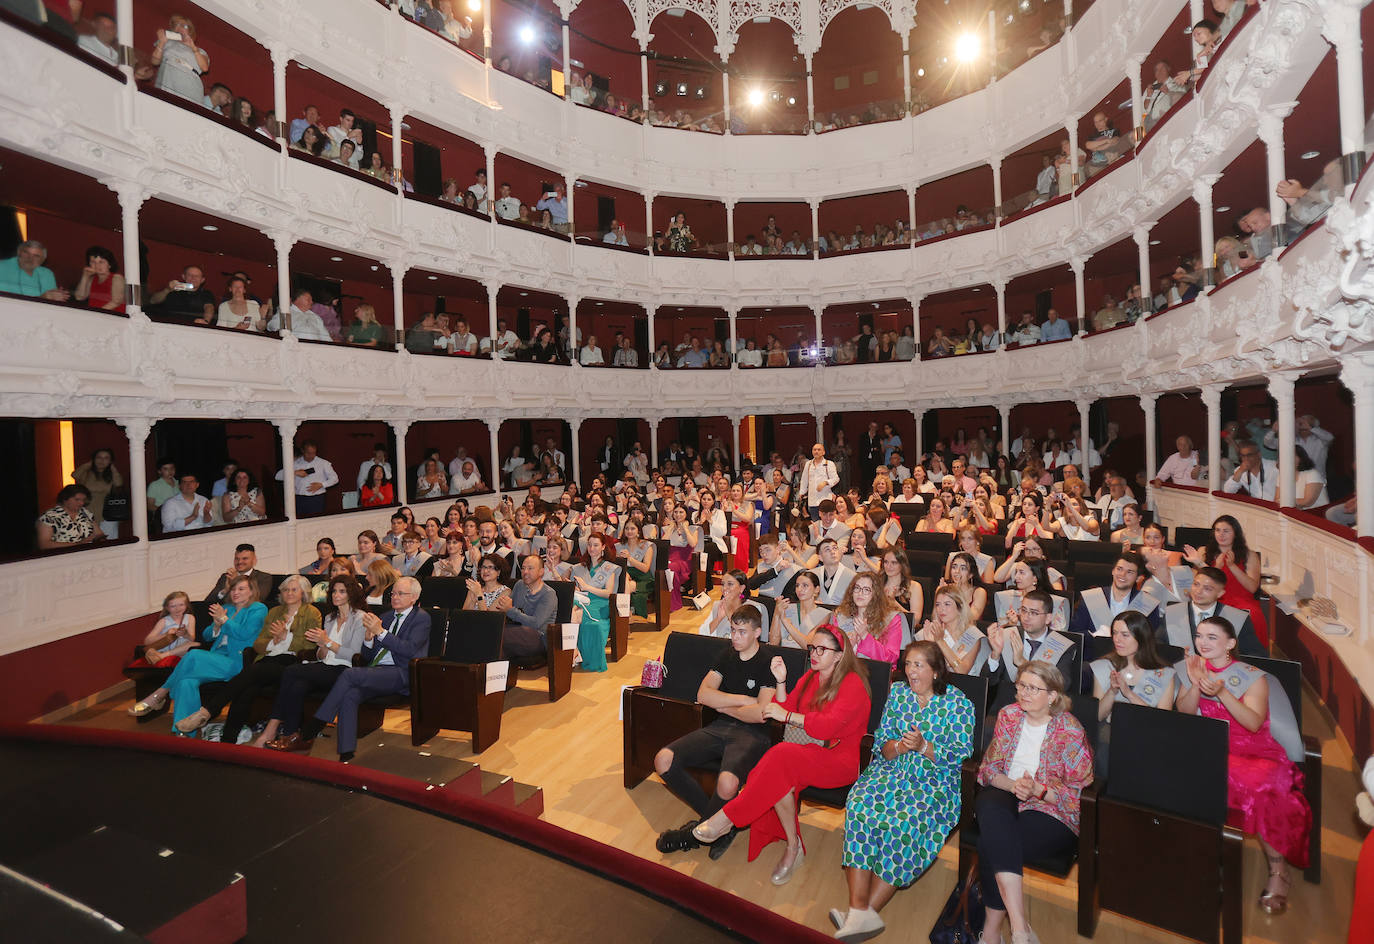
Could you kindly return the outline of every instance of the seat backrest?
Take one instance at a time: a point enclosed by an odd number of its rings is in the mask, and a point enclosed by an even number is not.
[[[1227,810],[1228,724],[1222,720],[1155,709],[1119,700],[1112,709],[1111,774],[1105,789],[1105,796],[1220,826],[1226,822]]]
[[[859,658],[861,669],[866,670],[871,694],[871,707],[867,730],[871,733],[877,732],[892,684],[893,667],[885,661]]]
[[[468,592],[465,577],[435,577],[431,576],[421,581],[420,606],[431,606],[454,610],[461,610],[465,604]]]
[[[459,610],[450,612],[447,639],[442,655],[444,661],[459,663],[479,664],[498,661],[501,657],[501,642],[505,619],[502,613],[492,611]]]
[[[993,535],[981,535],[980,540],[980,549],[982,553],[992,556],[996,561],[1000,561],[1009,555],[1005,545],[1003,536]]]
[[[1120,546],[1099,540],[1068,540],[1067,544],[1068,550],[1068,560],[1072,563],[1097,563],[1110,561],[1114,565],[1115,561],[1120,554]]]
[[[913,574],[913,579],[917,580],[922,590],[923,600],[923,608],[921,613],[913,614],[917,625],[913,627],[913,633],[920,628],[924,619],[929,617],[933,611],[934,593],[938,586],[938,577]]]
[[[943,553],[947,553],[954,545],[952,535],[941,532],[920,532],[913,530],[905,533],[903,539],[909,555],[914,550],[929,550],[942,552],[941,563],[943,563]]]
[[[918,504],[902,502],[890,506],[890,512],[898,517],[903,531],[912,530],[921,517],[925,514],[925,504]]]
[[[1198,548],[1203,548],[1213,537],[1212,528],[1207,528],[1183,526],[1176,526],[1174,530],[1172,547],[1181,550],[1184,545],[1191,545]]]
[[[670,541],[666,539],[655,539],[653,542],[655,549],[652,566],[655,572],[667,569],[670,547]]]
[[[787,677],[789,681],[789,692],[808,667],[808,657],[805,650],[798,647],[765,645],[762,649],[770,664],[773,656],[781,656],[787,667]]]
[[[928,577],[937,580],[941,578],[948,554],[947,550],[916,549],[908,551],[907,556],[913,576],[918,577]]]
[[[432,658],[437,657],[444,651],[449,624],[449,610],[435,606],[427,606],[421,605],[421,609],[429,615],[431,622],[428,650],[427,655]]]
[[[973,756],[977,757],[982,753],[984,723],[987,712],[989,690],[988,679],[981,675],[967,675],[956,673],[948,673],[947,678],[948,684],[957,688],[972,702],[974,710],[974,729],[971,743],[973,747]]]
[[[702,681],[713,665],[730,646],[730,639],[675,631],[669,634],[665,643],[663,662],[667,671],[660,693],[665,696],[694,703]]]
[[[575,588],[575,584],[571,581],[551,581],[545,581],[546,586],[552,588],[557,595],[558,603],[555,621],[560,625],[572,621],[572,616]]]
[[[1239,659],[1263,670],[1271,677],[1269,704],[1269,717],[1271,733],[1295,763],[1301,764],[1306,756],[1302,736],[1302,724],[1301,666],[1298,662],[1251,656],[1244,656]],[[1273,680],[1277,680],[1283,696],[1276,692]]]
[[[271,580],[269,589],[267,599],[261,602],[268,603],[269,607],[273,605],[267,601],[275,601],[278,599],[277,595],[280,587],[288,575],[284,575],[270,574]]]
[[[1106,657],[1114,651],[1111,637],[1095,635],[1087,638],[1089,652],[1085,653],[1085,658],[1090,662]],[[1161,659],[1168,666],[1172,667],[1184,658],[1185,652],[1182,648],[1156,641],[1155,648]]]
[[[1098,742],[1098,730],[1099,726],[1098,713],[1099,700],[1089,695],[1073,694],[1070,697],[1070,710],[1084,729],[1087,744],[1095,746]],[[1070,691],[1077,687],[1075,679],[1070,685]]]
[[[1069,565],[1072,575],[1076,592],[1080,593],[1087,589],[1097,587],[1107,587],[1111,582],[1115,559],[1110,563],[1099,561],[1071,560]]]

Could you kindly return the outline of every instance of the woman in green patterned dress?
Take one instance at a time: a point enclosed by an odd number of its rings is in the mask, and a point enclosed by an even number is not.
[[[853,787],[847,800],[843,860],[850,894],[849,911],[830,910],[839,940],[863,941],[881,932],[885,925],[877,913],[890,900],[896,889],[913,883],[935,861],[949,833],[957,826],[960,814],[959,772],[962,761],[971,755],[976,710],[964,693],[947,684],[947,664],[938,645],[918,640],[906,646],[901,663],[906,685],[893,684],[875,740],[875,752],[870,764]]]

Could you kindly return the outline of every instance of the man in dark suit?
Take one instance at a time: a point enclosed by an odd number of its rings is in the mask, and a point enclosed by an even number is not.
[[[1074,674],[1075,649],[1082,646],[1082,637],[1075,633],[1056,633],[1049,628],[1055,609],[1054,599],[1048,592],[1038,589],[1026,592],[1014,619],[1010,613],[1005,620],[989,627],[987,632],[990,655],[982,670],[993,688],[989,717],[995,719],[1000,710],[1014,700],[1016,679],[1022,665],[1031,660],[1047,661],[1056,666],[1063,676],[1067,690],[1071,693],[1078,689],[1079,681]],[[994,725],[987,725],[989,738]]]
[[[1238,655],[1268,656],[1268,652],[1259,641],[1248,610],[1224,605],[1219,602],[1228,580],[1225,571],[1210,567],[1197,568],[1185,601],[1171,604],[1166,608],[1164,625],[1156,629],[1157,640],[1179,647],[1190,653],[1195,652],[1193,639],[1198,625],[1205,619],[1215,616],[1227,619],[1235,629]]]
[[[1137,554],[1125,551],[1117,560],[1112,571],[1111,582],[1107,587],[1090,587],[1080,591],[1080,601],[1074,612],[1069,629],[1084,636],[1110,636],[1111,624],[1117,615],[1130,610],[1138,611],[1147,617],[1152,629],[1158,626],[1162,610],[1161,601],[1136,586],[1138,578],[1144,571],[1143,563]]]
[[[878,423],[870,422],[867,429],[857,439],[854,454],[858,467],[858,481],[854,483],[859,489],[861,495],[867,495],[870,489],[878,466],[883,464],[883,449]],[[900,491],[900,482],[893,482],[895,490]]]
[[[269,599],[274,581],[274,576],[258,569],[254,544],[243,543],[236,547],[232,566],[219,576],[217,583],[204,601],[205,605],[217,604],[225,605],[228,601],[227,588],[232,580],[241,575],[249,577],[253,583],[257,592],[257,599],[270,608],[272,604]]]
[[[283,749],[309,752],[314,739],[327,724],[337,718],[337,748],[341,762],[352,760],[356,747],[358,706],[362,701],[382,695],[409,694],[410,659],[423,656],[428,650],[431,627],[430,615],[417,607],[421,589],[419,581],[411,577],[401,577],[391,588],[391,609],[380,616],[370,613],[363,615],[365,641],[360,653],[362,665],[343,670],[315,715],[289,738]]]

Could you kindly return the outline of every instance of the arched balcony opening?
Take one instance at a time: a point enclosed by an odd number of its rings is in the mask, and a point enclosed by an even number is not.
[[[1146,421],[1139,397],[1123,396],[1095,401],[1089,411],[1088,447],[1088,470],[1085,477],[1090,483],[1092,494],[1089,498],[1095,498],[1098,490],[1106,487],[1108,476],[1122,475],[1132,495],[1143,502],[1145,491],[1145,474],[1132,475],[1131,470],[1145,470],[1147,455],[1145,445]],[[1119,514],[1107,513],[1100,516],[1102,529],[1114,530],[1123,526]],[[1083,469],[1079,469],[1080,476],[1085,474]]]
[[[1191,487],[1210,487],[1206,479],[1208,460],[1208,411],[1200,391],[1173,391],[1161,394],[1155,404],[1156,418],[1156,449],[1157,463],[1155,469],[1146,469],[1146,474],[1154,478],[1159,467],[1175,449],[1179,438],[1186,435],[1201,459],[1199,477],[1180,484],[1187,484]]]
[[[723,68],[715,51],[716,38],[708,23],[696,13],[674,7],[659,14],[649,27],[653,38],[648,46],[649,118],[655,126],[723,134],[725,127]]]
[[[582,299],[577,308],[577,326],[579,335],[584,339],[578,350],[578,362],[585,367],[620,367],[634,369],[647,369],[649,364],[648,337],[648,320],[644,308],[637,304],[612,300]]]
[[[999,79],[1029,59],[1053,48],[1063,37],[1067,29],[1063,3],[1020,0],[1012,4],[998,4],[995,10],[992,71]]]
[[[1257,268],[1263,257],[1273,250],[1273,241],[1269,231],[1269,207],[1265,145],[1257,139],[1242,150],[1225,168],[1211,189],[1213,246],[1201,246],[1206,266],[1215,270],[1215,283],[1219,283]],[[1251,229],[1264,232],[1257,240]]]
[[[923,449],[918,461],[925,467],[928,480],[940,485],[943,476],[938,473],[939,464],[932,465],[932,457],[939,455],[946,475],[950,474],[955,460],[961,458],[968,464],[979,469],[984,468],[977,461],[980,452],[986,454],[990,464],[995,453],[1000,431],[1000,413],[994,405],[976,405],[962,408],[944,408],[926,411],[923,417],[922,442]],[[982,443],[981,449],[975,447],[975,443]]]
[[[622,480],[629,470],[626,460],[634,454],[637,446],[647,469],[658,465],[650,456],[650,424],[642,418],[614,418],[596,417],[585,419],[580,423],[577,433],[580,449],[578,474],[585,491],[597,474],[604,474],[608,488]]]
[[[1015,404],[1010,414],[1010,428],[1014,431],[1011,446],[1015,463],[1019,465],[1021,457],[1041,459],[1048,476],[1054,481],[1062,481],[1064,465],[1074,465],[1069,444],[1081,419],[1076,403],[1068,401]],[[1040,484],[1049,484],[1044,479]]]
[[[1136,323],[1142,315],[1139,254],[1134,238],[1126,237],[1096,251],[1087,261],[1084,267],[1084,294],[1087,329],[1095,333],[1125,327]]]
[[[644,229],[646,218],[644,196],[639,193],[583,178],[576,182],[573,196],[576,227],[575,239],[579,244],[646,253],[649,241]]]
[[[439,519],[442,526],[447,524],[447,506],[461,498],[469,499],[491,494],[493,481],[489,429],[481,420],[421,421],[410,425],[405,436],[405,457],[408,464],[404,472],[406,501],[415,506],[416,525],[423,525],[426,518],[433,516]]]
[[[1003,203],[998,207],[997,214],[1005,224],[1023,213],[1068,198],[1072,191],[1072,175],[1067,166],[1068,159],[1062,146],[1067,140],[1067,135],[1061,128],[1021,147],[1003,159],[1000,169]]]
[[[553,489],[555,494],[566,484],[571,473],[572,433],[568,423],[560,418],[509,419],[501,423],[497,438],[503,480],[501,491],[514,490],[517,505],[524,499],[523,491],[537,485],[542,490]]]
[[[74,550],[108,546],[110,541],[131,541],[135,534],[127,515],[111,510],[121,520],[111,520],[104,513],[104,500],[112,491],[146,487],[146,483],[131,483],[129,441],[121,428],[111,420],[60,420],[0,419],[0,441],[12,459],[6,472],[8,502],[0,516],[0,533],[4,539],[4,549],[0,562],[17,561],[69,547]],[[55,543],[62,537],[53,526],[35,526],[36,521],[60,504],[56,499],[61,491],[75,482],[91,490],[92,496],[83,507],[95,517],[94,540],[76,544]],[[102,474],[91,476],[84,467],[96,460],[97,451],[109,451],[110,481],[106,483]],[[98,464],[102,469],[106,460],[101,456]]]
[[[1142,63],[1142,84],[1141,119],[1146,136],[1150,135],[1178,110],[1182,102],[1192,97],[1191,85],[1185,80],[1180,80],[1179,75],[1188,71],[1192,63],[1193,45],[1189,32],[1192,25],[1190,6],[1185,3]]]
[[[300,62],[292,61],[286,69],[287,115],[282,120],[287,122],[288,153],[293,159],[352,176],[390,190],[392,176],[386,169],[393,167],[392,127],[390,114],[385,107],[347,84]]]
[[[569,199],[567,192],[568,183],[561,173],[518,158],[504,152],[495,155],[494,166],[496,189],[494,209],[496,219],[499,224],[561,239],[567,239]]]
[[[569,363],[569,343],[567,319],[568,305],[562,295],[507,285],[501,287],[497,295],[497,329],[495,335],[499,348],[512,352],[505,358],[535,363],[565,365]],[[506,347],[504,342],[508,340],[507,331],[515,333],[518,346]]]
[[[139,239],[146,279],[142,308],[151,319],[176,324],[206,325],[257,335],[277,335],[282,329],[277,249],[270,238],[254,228],[160,199],[146,201],[139,212]],[[241,297],[236,300],[236,278],[243,281]]]
[[[394,334],[386,328],[397,325],[391,270],[379,260],[311,243],[295,244],[290,254],[291,296],[283,305],[283,330],[289,330],[297,339],[318,342],[340,342],[371,347],[370,341],[377,340],[377,348],[386,348]],[[310,307],[303,317],[300,307],[302,292],[308,292]],[[419,338],[412,339],[413,331],[406,335],[405,344],[409,350]]]
[[[816,337],[815,315],[812,309],[798,306],[742,308],[736,320],[736,337],[746,342],[745,348],[736,356],[742,366],[785,367],[807,367],[826,362],[827,352]],[[749,339],[754,340],[755,350],[762,354],[762,365],[753,365],[754,356],[744,357]]]
[[[927,359],[983,352],[979,341],[985,324],[997,325],[998,319],[996,295],[991,285],[985,283],[929,296],[921,301],[918,318],[921,358]]]
[[[1134,155],[1134,139],[1131,96],[1129,82],[1124,80],[1078,120],[1076,144],[1079,150],[1080,188],[1088,185],[1107,172],[1129,161]]]
[[[804,413],[758,414],[745,418],[740,426],[741,437],[740,452],[746,462],[752,461],[755,466],[768,466],[774,453],[780,456],[784,463],[790,463],[794,457],[801,456],[803,461],[810,458],[812,445],[817,441],[816,416]],[[765,469],[763,474],[771,479],[771,474]]]
[[[402,141],[402,173],[404,179],[411,182],[413,189],[405,190],[405,197],[459,209],[483,220],[489,219],[489,202],[497,197],[495,183],[485,180],[487,169],[485,154],[481,145],[412,116],[407,116],[404,121]]]
[[[270,53],[254,38],[196,5],[168,0],[147,0],[133,5],[133,30],[139,62],[134,71],[142,92],[235,128],[275,148],[268,119],[288,120],[288,115],[274,115],[273,68]],[[182,17],[192,25],[195,45],[205,54],[197,57],[181,39],[164,38],[166,33],[182,34],[172,23],[172,16]],[[161,65],[153,65],[153,56],[160,56]],[[257,134],[265,126],[268,134]],[[162,40],[160,51],[155,43]]]
[[[15,258],[19,242],[32,239],[42,243],[47,253],[37,264],[52,272],[52,285],[37,268],[20,288],[20,296],[29,300],[96,308],[122,314],[128,293],[114,290],[119,283],[113,280],[106,292],[110,300],[94,306],[88,293],[86,300],[76,298],[89,262],[88,249],[104,247],[115,257],[111,270],[129,285],[142,283],[137,259],[131,268],[126,259],[119,199],[113,192],[89,176],[17,151],[0,147],[0,216],[5,236],[0,258]],[[96,301],[100,301],[101,292],[97,290]]]
[[[538,88],[561,97],[563,93],[563,40],[560,13],[556,4],[547,0],[488,0],[492,27],[492,45],[490,55],[495,68]]]
[[[882,301],[829,305],[822,311],[822,337],[826,346],[829,362],[835,364],[876,363],[892,361],[909,361],[914,357],[916,348],[912,305],[906,298]]]
[[[637,41],[633,38],[634,24],[629,7],[621,0],[582,0],[569,17],[569,42],[570,72],[567,95],[575,104],[637,121],[643,120],[643,94]]]
[[[492,340],[487,288],[481,283],[449,274],[421,269],[408,269],[402,281],[403,322],[407,327],[407,349],[414,353],[427,355],[490,358]]]
[[[1071,267],[1061,264],[1016,277],[1008,282],[1005,292],[1006,333],[1002,341],[1010,350],[1071,338],[1079,330],[1074,272]],[[1048,340],[1046,336],[1046,324],[1050,324]],[[994,319],[991,324],[995,330],[998,324]],[[989,346],[980,339],[980,347]],[[1062,328],[1052,323],[1064,322]],[[984,338],[988,334],[984,325]]]
[[[915,415],[909,410],[888,409],[838,412],[829,414],[826,423],[828,455],[833,458],[842,442],[849,453],[848,459],[840,470],[840,490],[848,495],[849,489],[856,489],[858,502],[867,502],[873,492],[873,481],[879,467],[888,468],[894,494],[900,494],[903,478],[899,470],[904,467],[908,471],[919,461],[920,449]]]
[[[1283,143],[1281,172],[1276,175],[1286,181],[1295,181],[1279,193],[1276,185],[1268,204],[1275,210],[1282,209],[1285,227],[1283,234],[1289,246],[1319,224],[1333,198],[1344,189],[1340,159],[1340,147],[1336,53],[1332,49],[1325,56],[1299,95],[1297,103],[1282,124]],[[1285,204],[1278,208],[1275,196]],[[1274,159],[1266,149],[1266,158]]]
[[[271,422],[260,420],[219,420],[173,418],[156,421],[143,447],[147,482],[128,482],[129,488],[146,491],[150,535],[154,539],[194,533],[225,526],[246,526],[284,519],[283,483],[277,476],[282,467],[281,439]],[[327,490],[331,507],[340,508],[346,485]],[[237,481],[237,469],[248,473],[247,481]],[[322,441],[319,455],[329,456]]]
[[[306,459],[306,449],[313,447],[316,458],[327,460],[337,476],[338,484],[311,491],[311,484],[327,472],[321,464],[308,462],[302,470],[315,469],[305,477],[296,476],[288,469],[285,477],[293,481],[295,518],[300,520],[356,510],[363,512],[403,504],[405,468],[398,460],[397,442],[392,425],[379,421],[313,421],[300,423],[292,445],[296,459]],[[384,465],[389,465],[391,474],[386,483],[391,489],[375,488],[367,489],[368,473],[379,454],[384,454]],[[340,554],[350,553],[355,544],[354,534],[331,535]],[[280,453],[273,466],[281,471]]]
[[[774,258],[808,258],[812,256],[815,236],[812,232],[810,209],[805,202],[740,202],[734,206],[735,259]]]
[[[728,348],[730,336],[730,322],[724,310],[719,308],[684,306],[663,306],[656,309],[654,316],[655,351],[652,364],[659,369],[698,368],[710,367],[710,355],[717,340]]]
[[[485,11],[482,0],[436,0],[436,2],[415,8],[413,17],[407,16],[405,5],[397,4],[402,16],[406,16],[420,26],[479,59],[483,58]]]
[[[892,27],[887,15],[881,8],[859,5],[843,9],[826,27],[820,48],[812,59],[815,130],[820,132],[906,117],[907,112],[902,71],[903,58],[901,37]]]
[[[983,88],[987,85],[991,75],[992,61],[988,54],[988,11],[984,4],[975,0],[952,0],[951,4],[926,7],[917,13],[918,24],[911,32],[909,41],[913,104],[912,112],[916,114]]]
[[[911,243],[910,208],[907,192],[897,190],[879,192],[821,201],[818,214],[820,252],[823,256],[863,250],[876,250],[908,247]]]
[[[780,20],[759,17],[739,28],[736,48],[730,60],[730,131],[735,134],[805,134],[809,125],[805,58],[797,51],[796,38],[790,26]]]
[[[916,194],[916,222],[913,228],[915,241],[925,241],[988,228],[994,223],[994,200],[993,173],[990,165],[984,164],[921,185]]]
[[[1154,282],[1152,308],[1156,314],[1165,310],[1191,301],[1203,288],[1205,261],[1198,250],[1200,219],[1198,204],[1192,198],[1185,198],[1162,216],[1149,232],[1148,246],[1151,278]]]
[[[654,240],[653,253],[657,255],[692,255],[710,258],[727,258],[729,252],[727,210],[724,202],[677,196],[659,196],[653,203]]]

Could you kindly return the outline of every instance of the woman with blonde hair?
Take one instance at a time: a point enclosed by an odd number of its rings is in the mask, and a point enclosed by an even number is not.
[[[883,584],[874,573],[865,572],[854,576],[846,590],[843,600],[834,613],[833,622],[844,631],[858,656],[886,662],[895,667],[902,648],[902,631],[901,610],[886,592]]]
[[[384,330],[377,320],[375,309],[370,303],[360,303],[355,308],[354,313],[355,319],[347,329],[346,340],[349,344],[374,348],[379,347],[384,338]]]
[[[368,594],[366,601],[367,605],[388,605],[390,589],[402,575],[385,558],[372,561],[365,569]]]
[[[205,101],[205,89],[201,76],[210,69],[209,55],[196,44],[196,30],[191,20],[180,14],[173,14],[168,21],[168,26],[157,31],[149,64],[158,67],[154,83],[156,88],[200,104]]]
[[[932,617],[926,620],[917,638],[935,643],[939,646],[951,671],[961,674],[969,674],[975,663],[985,636],[975,625],[963,596],[953,587],[946,585],[938,588],[934,593],[932,607]]]
[[[174,591],[165,597],[159,617],[143,640],[144,654],[131,663],[131,667],[143,667],[153,665],[168,668],[175,666],[183,654],[196,644],[196,617],[190,611],[190,598],[184,591]]]

